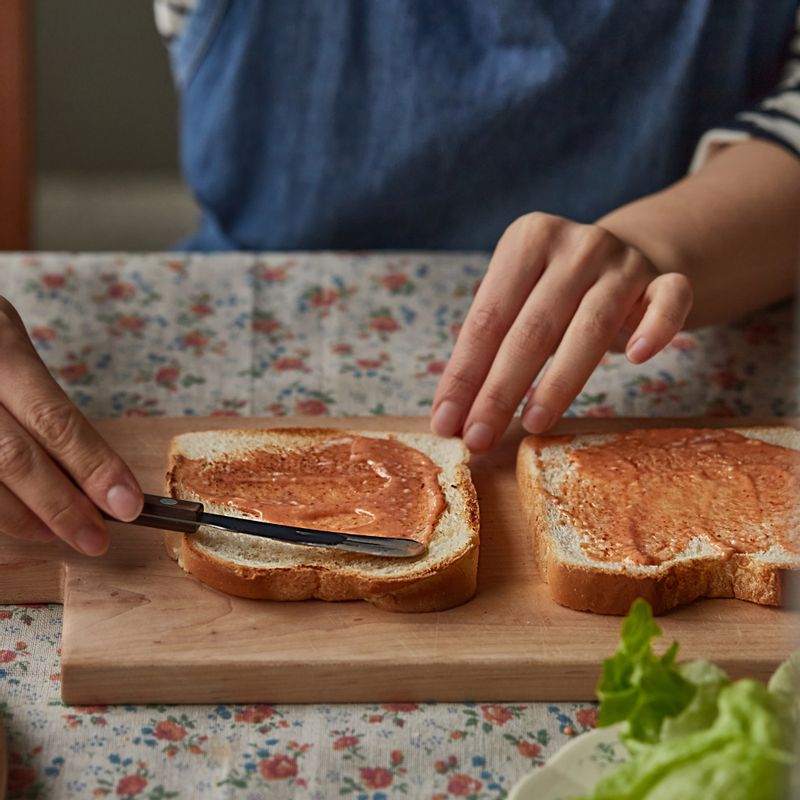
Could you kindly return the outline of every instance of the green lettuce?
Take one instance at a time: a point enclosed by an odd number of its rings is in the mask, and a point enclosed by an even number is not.
[[[661,658],[653,655],[651,643],[661,632],[646,601],[636,600],[623,624],[620,646],[614,656],[605,662],[597,693],[601,703],[599,725],[627,722],[623,738],[632,758],[601,780],[588,800],[672,800],[676,798],[711,800],[773,800],[786,796],[793,767],[797,761],[793,746],[795,729],[800,717],[800,651],[776,671],[768,686],[752,680],[730,681],[725,672],[707,661],[700,660],[676,665],[677,643],[673,644]]]
[[[664,720],[679,713],[689,705],[696,692],[696,687],[682,675],[675,662],[679,645],[675,641],[663,656],[657,657],[652,653],[651,640],[663,634],[653,619],[651,608],[645,600],[636,599],[622,625],[620,645],[615,654],[604,662],[597,693],[601,703],[598,723],[603,726],[622,721],[628,721],[627,738],[648,743],[658,741]]]

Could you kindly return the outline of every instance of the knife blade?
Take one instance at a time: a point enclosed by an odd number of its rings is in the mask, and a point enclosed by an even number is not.
[[[196,533],[200,525],[298,544],[379,556],[399,558],[415,557],[425,552],[427,548],[425,544],[409,538],[379,536],[328,531],[279,524],[232,516],[209,513],[205,511],[202,503],[149,494],[145,494],[142,513],[128,524],[136,525],[191,534]],[[114,519],[104,514],[107,519]]]

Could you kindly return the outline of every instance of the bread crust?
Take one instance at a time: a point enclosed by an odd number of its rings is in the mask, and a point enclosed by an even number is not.
[[[642,597],[649,602],[655,614],[661,614],[677,606],[689,603],[699,598],[734,598],[765,605],[780,606],[784,598],[787,570],[776,564],[763,562],[746,555],[734,555],[730,558],[716,557],[689,558],[672,562],[654,574],[646,575],[628,573],[623,564],[605,565],[601,568],[566,562],[559,558],[554,542],[548,534],[550,526],[547,513],[549,499],[537,482],[537,470],[533,468],[537,448],[552,443],[545,437],[529,436],[521,442],[517,458],[517,481],[521,504],[533,538],[536,563],[554,601],[569,608],[609,615],[626,615],[635,598]]]
[[[330,601],[364,600],[384,610],[411,613],[438,611],[466,603],[477,591],[477,571],[479,551],[479,510],[476,492],[466,463],[456,467],[456,488],[465,500],[464,524],[469,528],[469,543],[431,569],[413,572],[409,561],[409,577],[379,577],[365,574],[341,566],[298,563],[289,567],[253,566],[235,563],[199,546],[192,535],[166,534],[165,541],[167,552],[186,571],[208,585],[225,593],[252,599],[291,601],[314,599]],[[268,432],[300,437],[309,445],[334,433],[338,435],[369,435],[369,433],[320,428],[312,429],[282,428]],[[174,469],[170,468],[166,475],[165,487],[168,495],[187,499]],[[171,465],[177,452],[174,440],[170,447],[169,460]],[[247,431],[248,434],[263,434],[267,431]]]

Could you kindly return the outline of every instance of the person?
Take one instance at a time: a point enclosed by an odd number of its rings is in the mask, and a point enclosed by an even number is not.
[[[685,0],[681,3],[646,0],[367,0],[156,0],[156,18],[167,39],[180,97],[183,171],[203,211],[199,229],[182,247],[195,250],[333,248],[490,249],[497,244],[436,391],[430,426],[441,435],[460,435],[474,452],[490,451],[524,398],[522,425],[531,432],[544,432],[567,408],[606,351],[617,345],[636,364],[653,357],[683,327],[722,322],[790,296],[794,288],[800,215],[800,43],[797,0]],[[137,515],[142,495],[129,469],[81,416],[38,359],[12,304],[0,302],[0,337],[5,390],[0,394],[0,531],[43,540],[58,536],[87,555],[104,552],[109,539],[97,507],[125,521]]]

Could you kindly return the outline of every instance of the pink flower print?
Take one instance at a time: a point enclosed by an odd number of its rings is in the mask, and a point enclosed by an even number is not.
[[[180,375],[180,367],[170,366],[168,367],[162,367],[155,373],[155,382],[160,385],[168,385],[166,386],[174,385]]]
[[[357,366],[365,370],[377,369],[383,364],[382,360],[378,359],[358,359],[356,362]]]
[[[183,336],[182,341],[185,347],[202,348],[208,344],[208,337],[198,331],[191,331]]]
[[[447,790],[453,795],[460,797],[467,797],[476,793],[482,788],[482,782],[464,774],[458,774],[451,777],[448,783]]]
[[[123,797],[132,797],[141,792],[147,785],[147,781],[145,777],[137,774],[133,774],[121,778],[116,787],[116,795]]]
[[[298,771],[296,759],[285,754],[277,754],[271,758],[262,760],[259,765],[259,769],[263,777],[268,780],[284,780],[296,776]]]
[[[62,367],[58,370],[60,377],[69,383],[77,382],[86,376],[88,372],[88,366],[82,362],[80,363],[72,364]]]
[[[56,330],[48,326],[39,326],[31,329],[31,335],[34,340],[43,342],[52,340],[56,338],[57,334]]]
[[[7,663],[11,662],[15,660],[17,655],[15,651],[4,649],[0,650],[0,663]]]
[[[331,348],[332,352],[336,354],[351,354],[353,349],[351,344],[344,343],[340,343],[335,345]]]
[[[127,299],[132,298],[136,291],[136,287],[130,283],[122,282],[117,282],[109,285],[107,292],[108,296],[113,299]]]
[[[392,750],[390,756],[390,761],[393,766],[399,766],[404,760],[404,756],[402,752],[398,750]]]
[[[428,363],[427,368],[427,372],[434,375],[438,375],[443,373],[446,366],[447,362],[443,360],[433,360]]]
[[[318,288],[311,295],[309,299],[312,307],[325,307],[333,305],[339,298],[339,293],[336,289],[330,288],[326,289]]]
[[[277,320],[270,318],[261,318],[259,319],[254,319],[251,324],[251,328],[254,332],[263,333],[271,333],[281,328],[281,323]]]
[[[398,272],[393,272],[384,276],[381,280],[383,287],[391,291],[398,291],[409,282],[408,276],[404,273]]]
[[[273,706],[264,704],[256,704],[245,707],[235,713],[234,719],[238,722],[244,722],[258,724],[271,718],[275,714],[275,710]]]
[[[136,315],[123,315],[118,318],[117,323],[121,329],[133,332],[141,330],[145,324],[145,319]]]
[[[650,379],[640,383],[639,388],[643,393],[654,394],[660,394],[669,390],[670,386],[666,381],[659,379]]]
[[[710,377],[711,382],[725,389],[735,388],[739,385],[740,381],[736,374],[728,370],[720,370],[713,373]]]
[[[169,741],[180,741],[188,734],[185,728],[170,720],[162,720],[157,723],[154,730],[154,735],[157,739]]]
[[[286,371],[300,369],[304,369],[304,363],[301,358],[283,357],[275,360],[272,364],[272,368],[277,371]]]
[[[396,319],[395,320],[389,313],[373,316],[370,320],[369,327],[374,330],[384,332],[392,332],[397,330],[400,326]]]
[[[500,705],[483,705],[481,707],[484,719],[488,721],[502,726],[508,721],[513,718],[513,714],[507,707]]]
[[[517,743],[517,749],[520,755],[526,758],[535,758],[540,754],[542,749],[540,745],[537,743],[525,740],[522,740]]]
[[[675,349],[682,351],[689,351],[697,349],[697,342],[693,337],[686,335],[679,335],[674,337],[670,346]]]
[[[314,398],[306,398],[304,399],[298,400],[295,406],[295,411],[297,414],[308,415],[324,415],[328,409],[327,405],[321,400]]]
[[[611,417],[615,416],[615,411],[613,407],[609,405],[600,405],[596,406],[590,407],[583,411],[583,416],[590,417]]]
[[[595,707],[587,707],[579,710],[576,714],[576,718],[579,724],[588,728],[594,728],[597,726],[598,714],[598,709]]]
[[[382,767],[368,768],[370,767],[361,767],[359,772],[362,783],[367,790],[375,790],[385,788],[391,785],[393,781],[393,775],[391,771]]]
[[[214,313],[214,309],[209,305],[205,303],[199,303],[192,306],[190,310],[194,315],[202,317],[210,315]]]
[[[287,272],[284,267],[265,267],[261,273],[261,279],[267,282],[275,282],[285,280]]]
[[[62,288],[66,282],[66,277],[61,274],[49,273],[41,276],[41,281],[44,286],[49,289],[55,289]]]
[[[355,747],[359,744],[359,738],[355,736],[341,736],[333,742],[333,750],[339,751],[340,750],[344,750]]]

